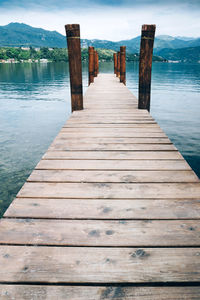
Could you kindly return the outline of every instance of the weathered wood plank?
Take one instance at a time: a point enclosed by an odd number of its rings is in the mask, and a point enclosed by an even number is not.
[[[108,300],[112,299],[119,300],[170,300],[199,300],[200,287],[196,286],[185,286],[180,287],[176,286],[168,287],[142,287],[136,286],[132,287],[128,286],[111,286],[107,287],[83,286],[59,286],[37,285],[6,285],[0,284],[0,295],[1,299],[6,300],[21,299],[19,300],[36,299],[40,300],[45,299],[54,299],[67,300],[65,299],[75,300],[79,299],[80,300]]]
[[[200,200],[186,199],[136,199],[132,200],[122,199],[58,199],[26,198],[16,198],[11,204],[3,216],[8,217],[39,218],[55,218],[78,219],[154,219],[200,219]]]
[[[117,129],[109,128],[104,128],[103,130],[100,128],[88,128],[87,130],[87,134],[92,133],[96,133],[94,134],[100,133],[100,134],[104,133],[105,134],[110,134],[112,138],[113,136],[113,134],[117,133],[119,138],[122,134],[128,134],[127,137],[132,137],[132,134],[134,134],[134,132],[141,133],[147,132],[162,133],[164,134],[160,127],[147,127],[147,126],[143,128],[142,127],[130,128],[120,128],[116,130]],[[84,128],[77,128],[79,129],[73,128],[64,128],[60,130],[64,133],[70,132],[68,133],[86,133]],[[151,135],[147,136],[150,137],[151,137]]]
[[[142,183],[126,183],[128,184],[118,183],[44,183],[40,182],[40,183],[27,182],[22,188],[19,192],[17,196],[20,197],[63,198],[98,198],[102,199],[109,198],[124,199],[129,199],[136,198],[134,199],[145,198],[153,199],[156,198],[192,198],[199,199],[200,189],[200,183]]]
[[[85,182],[116,182],[120,183],[147,182],[198,182],[199,180],[193,171],[118,171],[111,171],[103,170],[105,171],[71,170],[34,170],[29,177],[27,181],[42,182]]]
[[[81,123],[81,124],[78,123],[68,124],[69,123],[65,124],[63,128],[96,128],[141,128],[139,127],[146,128],[150,127],[153,128],[157,128],[157,124],[149,124],[151,123],[145,124],[131,124],[133,123],[127,124],[94,124],[85,124]]]
[[[172,143],[169,139],[165,137],[159,138],[142,138],[144,137],[138,138],[119,138],[113,137],[115,138],[110,137],[100,138],[99,137],[93,138],[90,137],[86,138],[80,138],[76,137],[74,138],[63,136],[62,134],[58,134],[58,135],[54,141],[55,142],[66,142],[66,140],[70,143],[77,143],[79,142],[80,144],[84,143],[94,144],[99,143],[99,144],[103,143],[108,144],[108,143],[117,144],[121,143],[130,144],[172,144]]]
[[[43,159],[62,159],[60,160],[69,159],[77,159],[82,160],[87,159],[85,160],[92,159],[96,160],[100,159],[107,160],[113,159],[111,160],[138,160],[136,159],[143,160],[141,159],[148,160],[183,160],[183,158],[181,154],[177,151],[129,151],[131,152],[125,151],[91,151],[51,151],[49,150],[44,154]]]
[[[139,248],[118,248],[56,247],[49,247],[3,246],[0,246],[0,265],[5,267],[0,269],[0,282],[44,282],[59,283],[88,282],[92,283],[137,282],[194,282],[199,281],[200,271],[200,248],[147,248],[143,249]]]
[[[91,160],[93,159],[87,160],[66,160],[68,159],[62,160],[49,160],[45,159],[40,161],[36,167],[36,169],[54,169],[63,170],[67,169],[76,170],[83,170],[81,169],[90,170],[147,170],[191,170],[188,164],[183,160],[152,160],[123,160],[117,160],[117,164],[115,160]]]
[[[119,128],[114,128],[113,131],[107,132],[103,130],[106,128],[102,128],[96,127],[88,128],[83,125],[81,128],[74,127],[64,128],[60,131],[59,136],[76,138],[80,137],[80,138],[101,137],[122,138],[130,138],[128,137],[135,138],[166,138],[165,134],[159,130],[161,132],[148,132],[148,128],[123,128],[126,129],[132,129],[134,130],[130,133],[127,131],[117,133]],[[147,132],[140,132],[140,129],[144,130],[147,129]],[[89,132],[88,129],[94,129],[94,131],[93,132]],[[71,131],[65,131],[67,130],[73,130]],[[111,128],[107,128],[105,129],[109,129]],[[85,129],[84,130],[84,131],[81,130]],[[156,128],[155,131],[157,130]],[[79,131],[80,128],[80,132]]]
[[[72,142],[65,140],[55,140],[51,145],[49,149],[52,150],[76,150],[95,151],[99,151],[103,150],[112,151],[118,151],[116,150],[123,151],[168,151],[173,150],[171,151],[177,150],[175,146],[172,144],[142,144],[131,144],[121,143],[117,144],[117,143],[113,144],[109,143],[80,143]]]
[[[154,221],[150,220],[140,221],[123,221],[73,220],[43,220],[39,219],[35,220],[31,219],[2,219],[0,222],[0,244],[31,245],[77,246],[114,246],[131,247],[174,246],[200,246],[200,220],[164,220]]]

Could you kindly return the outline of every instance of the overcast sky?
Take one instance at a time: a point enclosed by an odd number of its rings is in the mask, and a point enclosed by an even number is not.
[[[141,24],[156,24],[157,28],[156,35],[168,34],[167,35],[179,36],[200,37],[200,0],[116,0],[64,0],[60,1],[56,0],[0,0],[0,12],[1,16],[0,25],[5,25],[11,22],[22,22],[35,27],[40,27],[49,30],[56,30],[64,35],[64,24],[79,23],[81,26],[81,37],[90,39],[94,38],[111,40],[115,41],[132,38],[136,36],[140,35]]]

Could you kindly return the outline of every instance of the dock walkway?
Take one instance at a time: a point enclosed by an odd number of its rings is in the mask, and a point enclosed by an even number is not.
[[[148,112],[137,108],[137,100],[127,88],[114,75],[102,74],[89,87],[84,97],[84,110],[73,113],[32,173],[0,221],[0,299],[59,299],[82,300],[115,299],[119,300],[134,299],[148,300],[173,299],[200,299],[200,181],[173,144]]]

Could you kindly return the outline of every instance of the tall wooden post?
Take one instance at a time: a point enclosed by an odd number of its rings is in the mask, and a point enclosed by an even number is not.
[[[91,45],[88,49],[88,60],[89,76],[89,85],[94,82],[94,47],[91,47]]]
[[[97,51],[97,77],[99,73],[99,55]]]
[[[69,63],[70,81],[71,91],[71,103],[72,111],[78,110],[82,110],[83,108],[83,99],[82,78],[82,70],[81,55],[80,34],[80,28],[79,24],[67,24],[69,25],[65,25],[66,34],[67,38],[68,51]]]
[[[97,64],[98,56],[97,58],[98,54],[96,50],[94,52],[94,63],[95,61],[94,66],[94,77],[97,77]]]
[[[117,77],[120,77],[120,52],[117,52]]]
[[[126,46],[121,46],[120,49],[120,82],[124,83],[125,86],[126,84]]]
[[[145,109],[150,110],[150,104],[151,82],[151,72],[152,64],[153,48],[154,40],[156,25],[143,25],[142,28],[141,40],[140,51],[139,75],[139,97],[138,108],[141,109]]]
[[[114,75],[115,73],[117,77],[117,53],[115,53],[113,54],[114,66]]]

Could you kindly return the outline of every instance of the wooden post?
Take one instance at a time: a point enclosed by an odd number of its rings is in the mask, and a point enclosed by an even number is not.
[[[120,82],[124,83],[125,86],[126,84],[126,46],[121,46],[120,49]]]
[[[120,52],[117,52],[117,77],[120,77]]]
[[[71,91],[71,102],[72,112],[76,110],[82,110],[83,108],[83,100],[82,79],[82,70],[81,55],[80,34],[80,28],[79,24],[67,24],[69,25],[65,25],[66,34],[67,38],[68,51],[69,63],[70,81]]]
[[[91,47],[91,45],[88,49],[88,59],[89,75],[89,82],[88,86],[89,85],[94,82],[94,47]]]
[[[139,75],[139,97],[138,108],[141,109],[145,109],[150,110],[150,104],[151,82],[151,72],[152,64],[153,48],[156,25],[143,25],[142,28],[141,40],[140,51]]]
[[[99,73],[99,55],[97,51],[97,77]]]
[[[114,75],[115,73],[117,77],[117,53],[115,53],[113,54],[114,66]]]
[[[97,62],[98,58],[97,57],[98,55],[96,49],[94,52],[94,77],[97,77]]]

